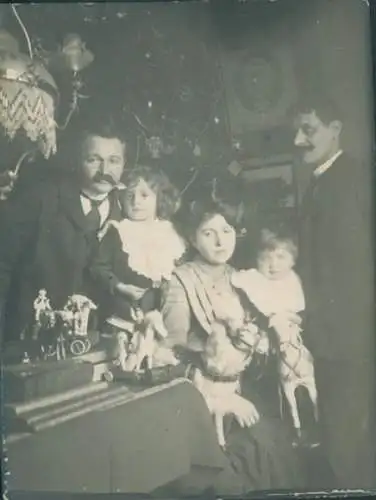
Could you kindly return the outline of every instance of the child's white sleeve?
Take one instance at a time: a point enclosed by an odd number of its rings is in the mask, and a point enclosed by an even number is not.
[[[292,295],[294,298],[294,312],[302,312],[304,311],[306,306],[304,293],[301,281],[299,276],[295,273],[293,275],[292,287],[293,285],[294,292]]]
[[[236,271],[232,273],[231,282],[234,287],[243,291],[251,303],[261,312],[266,315],[270,315],[270,307],[271,299],[267,282],[261,274],[256,269],[250,269],[248,270]]]

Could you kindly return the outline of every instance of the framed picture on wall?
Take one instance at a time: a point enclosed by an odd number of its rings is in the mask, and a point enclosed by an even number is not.
[[[290,161],[285,163],[272,163],[268,162],[265,164],[251,167],[247,166],[243,169],[241,176],[247,185],[246,189],[250,204],[257,209],[258,212],[277,214],[295,214],[297,209],[298,201],[298,195],[293,162]]]

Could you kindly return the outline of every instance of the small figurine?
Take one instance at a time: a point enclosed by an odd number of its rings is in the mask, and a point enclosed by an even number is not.
[[[37,298],[33,301],[34,319],[31,329],[31,336],[28,355],[35,359],[46,358],[45,353],[46,351],[43,338],[43,334],[54,327],[55,321],[54,313],[50,304],[50,301],[47,295],[47,291],[44,289],[39,290]]]
[[[33,340],[37,340],[40,331],[42,327],[42,324],[46,319],[49,324],[48,318],[49,320],[50,313],[52,313],[52,309],[50,304],[50,300],[48,298],[46,289],[41,289],[38,293],[38,295],[33,304],[34,312],[34,321],[33,332],[32,336]]]
[[[112,316],[105,321],[111,328],[116,340],[113,355],[115,359],[114,364],[119,367],[124,371],[126,371],[126,361],[128,356],[130,344],[130,337],[134,332],[135,326],[132,322],[122,319],[118,317]]]
[[[22,361],[20,361],[24,364],[29,364],[31,361],[29,355],[27,351],[25,351],[23,355]]]
[[[127,362],[127,368],[133,371],[140,371],[143,361],[146,360],[147,369],[151,370],[153,366],[153,361],[154,355],[158,347],[158,342],[157,337],[162,338],[166,338],[168,334],[164,325],[162,317],[160,312],[156,310],[150,311],[144,314],[140,309],[132,310],[132,316],[135,322],[135,330],[131,342],[131,352]]]
[[[81,295],[77,294],[69,297],[68,301],[65,307],[64,306],[65,318],[70,321],[71,331],[72,336],[82,336],[87,337],[88,331],[88,324],[90,312],[97,309],[97,307],[88,297]]]
[[[69,344],[70,352],[74,355],[82,355],[89,351],[91,347],[91,343],[88,337],[88,325],[90,312],[97,309],[97,307],[90,299],[83,295],[76,294],[69,297],[66,305],[61,313],[61,317],[63,321],[66,333],[69,337],[73,337]]]

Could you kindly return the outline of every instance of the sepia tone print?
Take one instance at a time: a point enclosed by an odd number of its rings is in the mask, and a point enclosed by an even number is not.
[[[235,2],[155,2],[2,4],[0,10],[0,305],[3,437],[3,487],[11,494],[98,493],[142,494],[165,498],[234,496],[259,498],[277,493],[291,494],[370,491],[376,488],[376,454],[373,215],[373,188],[370,9],[366,2],[351,0],[250,0]]]

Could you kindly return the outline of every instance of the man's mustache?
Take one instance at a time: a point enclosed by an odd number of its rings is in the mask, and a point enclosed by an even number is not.
[[[96,182],[107,182],[114,186],[118,185],[118,181],[113,178],[110,174],[106,174],[96,173],[93,178],[93,181]]]
[[[107,182],[119,190],[124,190],[126,187],[123,183],[119,181],[114,179],[110,174],[106,174],[96,173],[93,178],[93,182],[98,183],[103,182]]]

